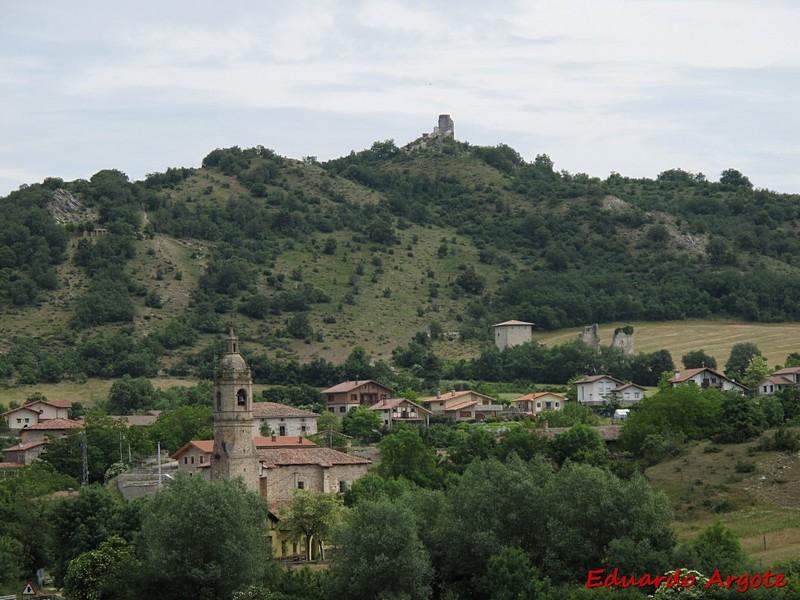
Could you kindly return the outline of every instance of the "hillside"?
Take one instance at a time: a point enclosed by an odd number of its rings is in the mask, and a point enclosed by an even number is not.
[[[662,172],[656,180],[626,178],[615,173],[605,180],[557,171],[546,154],[527,164],[509,146],[479,147],[447,139],[441,144],[408,149],[387,141],[328,163],[282,158],[264,147],[217,149],[206,156],[200,169],[175,168],[132,183],[121,171],[101,171],[85,182],[49,179],[0,198],[0,350],[7,353],[0,363],[0,379],[20,383],[86,376],[165,372],[180,376],[204,375],[220,333],[233,323],[251,351],[305,364],[316,356],[339,365],[360,345],[375,359],[391,361],[393,349],[409,343],[417,332],[435,331],[434,353],[449,360],[474,357],[490,342],[489,325],[512,318],[536,322],[538,340],[553,343],[574,339],[575,329],[592,323],[636,323],[639,350],[669,349],[677,362],[683,349],[705,348],[722,361],[734,338],[725,334],[712,346],[705,328],[650,335],[647,323],[701,320],[718,332],[751,324],[800,321],[798,278],[800,207],[798,196],[753,189],[746,176],[730,168],[716,183],[677,168]],[[770,362],[781,362],[792,349],[789,342],[777,342]],[[49,352],[61,366],[28,368]],[[114,364],[90,357],[109,351],[125,357]]]

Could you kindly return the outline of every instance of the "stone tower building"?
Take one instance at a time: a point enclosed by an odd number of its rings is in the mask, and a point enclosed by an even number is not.
[[[259,472],[260,468],[257,451],[253,439],[253,418],[252,409],[253,397],[251,372],[245,361],[239,353],[238,340],[231,327],[226,343],[226,351],[219,363],[214,382],[214,446],[211,464],[211,479],[242,477],[249,491],[259,492],[260,478]]]
[[[454,123],[449,114],[440,114],[438,120],[438,125],[434,129],[434,135],[438,135],[444,137],[449,137],[454,138]]]

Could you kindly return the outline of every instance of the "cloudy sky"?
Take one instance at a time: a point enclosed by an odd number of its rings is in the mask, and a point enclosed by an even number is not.
[[[46,177],[87,178],[103,168],[118,168],[135,180],[169,167],[196,166],[215,147],[264,145],[287,157],[317,156],[322,161],[369,147],[376,140],[394,139],[401,146],[433,128],[441,112],[453,116],[457,138],[477,145],[510,144],[528,161],[546,152],[558,168],[605,178],[613,171],[632,177],[651,177],[676,166],[717,180],[722,169],[738,168],[758,187],[800,194],[800,2],[793,0],[476,0],[150,1],[0,0],[0,195]]]

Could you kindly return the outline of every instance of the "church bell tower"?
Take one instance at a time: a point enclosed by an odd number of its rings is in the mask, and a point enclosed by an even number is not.
[[[253,438],[253,428],[252,407],[253,397],[251,372],[244,359],[239,353],[239,342],[231,327],[226,342],[226,350],[216,370],[213,389],[214,397],[214,447],[211,465],[211,479],[242,477],[248,490],[258,492],[260,467],[257,453]]]

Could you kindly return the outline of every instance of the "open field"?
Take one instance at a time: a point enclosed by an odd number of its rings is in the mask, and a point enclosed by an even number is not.
[[[634,325],[635,352],[650,352],[661,349],[669,350],[677,367],[681,367],[681,357],[689,351],[701,349],[717,359],[718,367],[722,369],[729,356],[731,346],[741,342],[754,342],[765,356],[770,365],[783,365],[787,355],[793,352],[800,352],[800,323],[771,324],[690,320],[692,321],[615,323],[600,325],[601,345],[611,345],[614,329],[628,325]],[[538,332],[534,334],[534,340],[549,346],[556,345],[577,339],[580,327],[549,332]]]
[[[687,454],[648,469],[646,475],[654,489],[664,491],[669,498],[675,515],[675,529],[679,541],[692,537],[719,519],[736,534],[744,550],[751,556],[767,564],[796,557],[800,546],[800,456],[777,452],[754,452],[755,442],[716,446],[707,441],[693,446]]]
[[[27,398],[36,392],[42,393],[49,399],[70,402],[79,402],[86,408],[92,407],[99,401],[107,399],[112,386],[117,379],[88,379],[86,383],[64,382],[57,384],[46,384],[22,385],[0,389],[0,404],[8,405],[12,400],[22,405]],[[165,378],[151,378],[152,383],[155,388],[164,390],[172,387],[196,385],[197,380],[193,379]],[[253,390],[257,399],[261,397],[261,391],[268,386],[258,384],[253,386]]]

